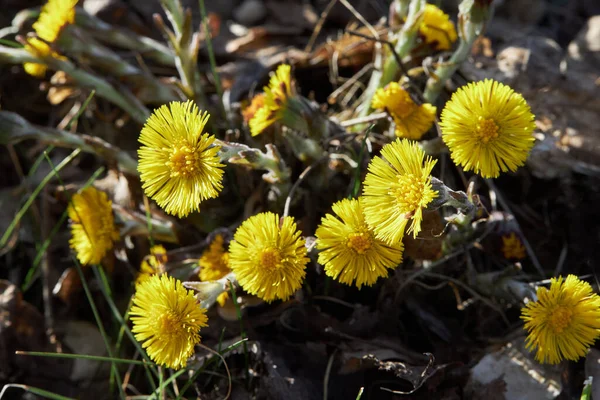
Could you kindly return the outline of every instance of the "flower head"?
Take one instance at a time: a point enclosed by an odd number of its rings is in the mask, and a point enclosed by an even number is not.
[[[24,46],[27,51],[33,55],[40,58],[44,58],[55,54],[47,43],[35,37],[30,37],[32,38],[28,38]],[[30,75],[40,78],[44,76],[47,70],[47,66],[44,64],[29,62],[23,64],[24,70]]]
[[[234,239],[230,244],[230,266],[242,288],[249,293],[257,296],[268,302],[278,299],[286,300],[301,286],[305,273],[305,267],[309,260],[306,256],[307,252],[304,240],[300,234],[292,217],[284,217],[280,222],[279,215],[269,212],[258,214],[247,219],[235,232]]]
[[[384,277],[388,275],[388,269],[396,267],[402,260],[403,247],[401,242],[395,245],[391,246],[376,238],[373,232],[367,225],[364,217],[361,198],[357,199],[344,199],[334,204],[332,208],[335,215],[327,214],[322,220],[315,234],[317,241],[316,248],[320,250],[318,262],[324,266],[326,274],[342,283],[350,285],[355,284],[359,289],[363,284],[370,286],[374,284],[379,277]]]
[[[454,162],[468,171],[472,170],[485,178],[493,178],[499,176],[500,172],[513,171],[523,165],[533,145],[534,116],[524,98],[509,87],[493,80],[487,79],[460,88],[454,93],[442,112],[440,125],[443,139],[449,149]]]
[[[201,281],[210,281],[217,280],[222,278],[231,272],[229,265],[229,253],[224,248],[224,238],[221,234],[215,236],[214,240],[210,243],[209,248],[204,251],[199,261],[199,264],[201,268],[199,276]]]
[[[408,221],[412,220],[408,233],[413,233],[413,237],[417,236],[421,229],[422,210],[437,196],[437,192],[432,189],[430,173],[437,162],[430,157],[426,158],[423,150],[414,142],[404,139],[399,139],[384,146],[381,152],[382,157],[376,157],[370,162],[364,182],[363,197],[363,206],[366,223],[373,229],[377,238],[383,240],[389,245],[394,245],[402,239]]]
[[[257,111],[264,107],[265,101],[265,93],[257,93],[252,99],[249,105],[242,110],[242,115],[245,123],[249,124],[255,115]]]
[[[435,44],[435,48],[438,50],[449,50],[451,46],[457,39],[457,33],[454,24],[444,12],[433,4],[427,4],[424,11],[423,20],[419,28],[420,35],[424,37],[425,42],[429,44]]]
[[[268,86],[264,87],[264,105],[256,110],[252,118],[249,123],[252,136],[256,136],[263,132],[268,127],[277,121],[282,119],[287,107],[289,98],[293,96],[291,81],[291,65],[283,64],[277,68],[276,73],[272,75]]]
[[[518,236],[512,231],[510,235],[506,235],[502,237],[502,253],[506,259],[525,259],[525,248],[522,243]]]
[[[528,332],[527,345],[528,350],[536,350],[536,360],[542,363],[558,364],[562,359],[577,360],[585,355],[588,349],[600,335],[600,296],[594,293],[589,283],[579,280],[575,275],[568,275],[566,279],[560,277],[551,279],[550,289],[542,287],[537,289],[537,301],[528,303],[522,310],[521,318],[525,321],[525,328]]]
[[[139,140],[143,144],[138,151],[139,161],[138,168],[146,195],[156,201],[158,205],[168,213],[180,217],[185,217],[191,212],[199,209],[199,203],[206,199],[217,197],[222,187],[223,166],[217,154],[221,147],[213,144],[216,137],[202,132],[210,115],[205,112],[201,114],[195,104],[191,101],[186,102],[174,102],[160,107],[150,116],[143,128]]]
[[[413,101],[408,92],[401,87],[398,82],[392,82],[384,88],[379,88],[374,95],[372,103],[372,107],[376,109],[384,109],[394,120],[396,127],[395,132],[396,136],[416,140],[420,139],[430,128],[435,120],[436,112],[436,108],[430,104],[426,103],[418,105]]]
[[[56,52],[52,51],[48,43],[54,43],[57,39],[65,26],[74,22],[76,0],[49,0],[42,8],[38,20],[32,25],[37,37],[28,38],[24,47],[26,50],[40,58],[51,56],[58,58],[62,58]],[[46,65],[37,63],[24,63],[24,70],[32,76],[41,77],[45,74],[47,68]]]
[[[155,274],[137,287],[130,314],[130,318],[133,323],[132,331],[137,339],[146,350],[150,358],[158,364],[175,369],[179,369],[185,366],[187,360],[193,353],[194,346],[200,342],[199,330],[207,325],[206,310],[200,307],[192,291],[186,290],[180,281],[165,274],[160,275]]]
[[[161,245],[154,245],[150,250],[150,255],[146,256],[142,261],[140,267],[140,271],[136,280],[136,286],[146,281],[153,275],[157,274],[161,274],[165,272],[165,265],[168,261],[166,249]]]
[[[70,247],[76,252],[77,258],[82,265],[93,264],[99,264],[108,251],[113,248],[113,243],[119,239],[119,232],[115,227],[112,209],[112,203],[104,192],[100,191],[93,187],[89,187],[78,193],[73,195],[70,203],[68,207],[68,214],[71,221],[71,232]]]

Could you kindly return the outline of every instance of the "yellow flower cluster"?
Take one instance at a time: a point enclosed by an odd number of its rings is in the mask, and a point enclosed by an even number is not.
[[[229,254],[224,247],[224,238],[219,233],[210,244],[208,249],[204,251],[199,261],[200,270],[199,277],[201,281],[211,281],[221,279],[230,273],[231,269],[229,266]],[[223,292],[217,297],[217,301],[222,307],[228,298],[228,292]]]
[[[400,86],[398,82],[392,82],[384,88],[379,88],[374,95],[372,102],[372,108],[385,110],[393,119],[395,123],[395,133],[398,137],[418,140],[431,128],[436,116],[436,107],[426,103],[418,106],[412,99],[407,91]]]
[[[398,139],[384,146],[381,151],[381,157],[376,157],[370,162],[364,182],[363,199],[365,219],[367,223],[375,232],[375,236],[390,245],[394,245],[402,240],[407,224],[411,221],[407,232],[416,237],[421,230],[422,212],[437,195],[431,184],[431,171],[437,162],[430,157],[425,157],[425,153],[415,142],[404,139]]]
[[[457,33],[454,25],[452,21],[450,21],[449,16],[433,4],[427,4],[424,11],[423,20],[419,28],[419,33],[424,39],[427,44],[431,45],[438,50],[449,50],[454,42],[457,40]]]
[[[185,217],[191,212],[199,210],[199,203],[207,199],[217,197],[222,187],[221,181],[224,172],[218,154],[220,147],[214,143],[215,137],[203,132],[209,117],[208,112],[200,113],[197,106],[191,101],[184,102],[174,102],[160,107],[152,114],[142,129],[139,140],[142,145],[138,151],[139,161],[138,169],[141,175],[142,186],[147,196],[155,200],[167,213],[180,217]]]
[[[68,214],[71,221],[71,232],[70,247],[76,252],[77,258],[82,265],[95,264],[99,264],[108,251],[112,249],[114,242],[119,239],[119,232],[115,227],[112,209],[112,203],[107,197],[106,193],[100,191],[93,187],[89,187],[72,196],[71,202],[68,207]]]
[[[403,247],[401,242],[393,245],[389,245],[375,237],[373,230],[366,224],[363,207],[363,198],[357,199],[345,199],[335,203],[332,207],[334,215],[328,214],[322,219],[321,224],[316,231],[317,243],[316,248],[320,250],[318,262],[324,266],[326,274],[342,283],[350,285],[354,284],[359,288],[363,285],[372,286],[379,277],[387,277],[388,269],[395,268],[402,260]]]
[[[510,87],[493,80],[487,79],[461,87],[454,93],[442,112],[440,125],[443,139],[449,149],[453,161],[468,171],[472,170],[485,178],[494,178],[499,176],[501,172],[514,171],[525,162],[534,142],[533,131],[535,127],[533,114],[521,94],[515,93]]]
[[[165,271],[165,265],[168,260],[166,249],[161,245],[154,245],[150,250],[150,255],[144,258],[140,266],[140,271],[137,278],[136,282],[136,286],[144,282],[149,279],[152,275],[164,273]]]
[[[264,95],[259,94],[259,102],[263,104],[255,111],[253,117],[250,119],[249,124],[252,136],[257,136],[274,123],[281,120],[286,110],[289,98],[293,95],[291,81],[291,65],[283,64],[277,68],[276,72],[272,75],[268,86],[264,87]]]
[[[527,343],[527,349],[536,350],[536,360],[542,363],[556,364],[565,359],[575,361],[584,356],[589,348],[600,335],[600,296],[594,293],[589,283],[579,280],[575,275],[568,275],[566,279],[560,277],[551,279],[550,289],[543,287],[537,288],[537,301],[529,302],[522,310],[522,318],[525,322],[525,328],[528,332]]]
[[[186,364],[188,358],[193,354],[194,346],[200,342],[199,330],[207,325],[206,310],[200,307],[192,291],[186,290],[180,281],[165,274],[154,274],[137,286],[130,317],[133,323],[132,331],[137,339],[146,350],[150,358],[159,364],[175,369],[183,368]]]
[[[309,260],[306,256],[307,252],[304,240],[301,236],[292,217],[283,217],[280,222],[279,215],[270,212],[266,212],[250,217],[236,230],[233,240],[230,244],[230,266],[241,286],[249,293],[257,296],[268,302],[278,299],[287,300],[294,292],[300,288],[306,273],[305,268]]]
[[[41,58],[51,56],[56,58],[61,57],[48,46],[56,41],[65,26],[74,22],[75,14],[75,6],[79,0],[49,0],[42,8],[38,20],[32,25],[37,37],[28,38],[24,48],[29,52]],[[31,63],[24,63],[24,70],[32,76],[41,77],[45,74],[47,68],[45,64]]]

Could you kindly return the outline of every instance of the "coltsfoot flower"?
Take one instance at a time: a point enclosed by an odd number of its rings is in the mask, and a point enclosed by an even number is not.
[[[454,93],[442,112],[440,125],[443,139],[449,149],[453,161],[468,171],[473,171],[485,178],[494,178],[499,176],[501,172],[514,171],[524,164],[534,143],[533,131],[535,126],[534,117],[529,106],[521,94],[514,92],[510,87],[493,80],[487,79],[461,87]]]
[[[148,279],[153,275],[157,274],[161,274],[165,272],[165,265],[168,261],[167,252],[163,245],[154,245],[150,250],[150,255],[146,256],[142,261],[140,267],[140,271],[136,280],[136,286],[142,283]]]
[[[354,284],[359,288],[363,285],[372,286],[379,277],[386,277],[389,269],[395,268],[402,261],[403,247],[401,242],[395,245],[391,246],[376,238],[372,230],[368,227],[364,217],[361,198],[357,199],[344,199],[336,203],[332,207],[334,215],[328,214],[323,218],[315,234],[317,241],[316,248],[320,250],[317,261],[324,266],[326,274],[339,282],[350,285]]]
[[[277,68],[276,72],[272,75],[268,86],[264,87],[264,99],[259,100],[264,102],[262,106],[256,110],[249,124],[252,136],[256,136],[263,132],[268,127],[277,121],[282,120],[287,108],[289,99],[293,96],[291,81],[291,65],[283,64]]]
[[[437,50],[449,50],[454,42],[457,40],[457,33],[454,24],[444,12],[433,4],[427,4],[424,11],[423,20],[419,28],[419,32],[427,44],[434,44]]]
[[[231,272],[229,265],[229,254],[224,247],[224,239],[222,235],[218,234],[210,244],[208,248],[203,252],[199,261],[199,264],[201,268],[199,275],[201,281],[210,281],[217,280],[222,278]]]
[[[41,58],[50,56],[58,58],[63,58],[57,53],[52,51],[48,43],[54,43],[57,39],[65,26],[74,22],[75,14],[75,6],[78,0],[49,0],[42,8],[38,20],[32,25],[37,37],[28,38],[24,47],[31,53]],[[32,76],[43,77],[47,68],[45,64],[31,63],[24,63],[24,70]]]
[[[384,88],[379,88],[374,95],[372,103],[372,108],[385,110],[393,119],[395,123],[395,132],[396,136],[416,140],[420,139],[431,127],[435,120],[436,112],[436,108],[430,104],[426,103],[418,105],[414,102],[407,91],[402,88],[398,82],[392,82]]]
[[[146,350],[150,358],[158,364],[175,369],[183,368],[186,364],[188,358],[193,354],[194,346],[199,343],[201,338],[199,334],[200,329],[207,326],[206,310],[200,307],[192,291],[186,290],[180,281],[165,274],[160,275],[156,274],[136,287],[136,291],[129,317],[133,324],[132,332]]]
[[[381,151],[382,157],[376,157],[371,160],[364,182],[363,197],[363,208],[366,222],[375,233],[375,236],[390,245],[394,245],[401,241],[404,235],[407,222],[412,221],[408,230],[415,238],[421,230],[422,211],[438,194],[432,187],[430,174],[437,161],[425,156],[425,152],[414,142],[406,139],[397,139],[396,141],[385,145]]]
[[[93,187],[89,187],[78,193],[73,195],[70,203],[68,207],[68,214],[71,221],[71,238],[69,242],[70,246],[76,253],[77,258],[82,265],[95,264],[99,264],[108,251],[113,248],[114,242],[119,239],[119,232],[115,227],[112,209],[112,203],[104,192],[100,191]]]
[[[292,217],[285,217],[280,221],[279,215],[269,212],[264,212],[251,217],[242,223],[235,233],[234,238],[229,247],[230,256],[229,260],[230,266],[243,289],[249,293],[257,296],[268,302],[278,299],[285,300],[301,287],[303,279],[306,273],[305,268],[309,260],[306,256],[307,252],[304,240],[301,236]]]
[[[191,212],[199,210],[199,204],[206,199],[217,197],[222,187],[223,168],[218,155],[221,146],[214,145],[215,137],[203,131],[209,116],[208,112],[201,113],[192,101],[184,102],[172,102],[157,109],[148,119],[141,132],[139,140],[142,145],[138,151],[139,161],[138,170],[141,175],[142,186],[147,196],[155,200],[167,213],[180,217],[185,217]]]
[[[576,361],[581,357],[585,356],[588,349],[600,335],[600,296],[594,293],[589,283],[579,280],[575,275],[568,275],[566,279],[560,277],[551,279],[550,289],[543,287],[537,289],[537,301],[528,303],[522,310],[521,318],[525,321],[525,328],[528,332],[527,345],[528,350],[536,350],[535,358],[538,362],[556,364],[565,359]]]
[[[201,281],[212,281],[220,279],[228,275],[231,271],[229,264],[229,254],[224,247],[224,239],[222,235],[218,234],[210,244],[208,249],[204,251],[199,261],[200,269],[199,277]],[[227,290],[218,296],[216,301],[223,307],[229,296]]]
[[[506,259],[525,259],[525,248],[522,243],[519,237],[514,233],[516,232],[512,232],[508,235],[502,236],[502,253]]]

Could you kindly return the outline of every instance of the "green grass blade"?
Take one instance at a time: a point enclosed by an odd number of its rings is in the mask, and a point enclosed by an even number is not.
[[[7,392],[9,388],[18,388],[30,393],[32,393],[45,398],[56,400],[75,400],[75,399],[56,394],[45,390],[30,386],[26,385],[18,384],[6,384],[0,392],[0,399],[4,397],[5,392]]]
[[[71,162],[81,151],[80,149],[76,149],[55,167],[53,165],[53,169],[49,174],[44,177],[18,212],[6,231],[0,240],[0,248],[3,248],[6,244],[16,226],[28,210],[37,196],[41,191],[50,181],[55,175],[58,176],[58,172]],[[44,156],[48,159],[45,151]]]
[[[119,363],[139,365],[148,365],[148,363],[144,361],[108,357],[89,355],[66,353],[37,352],[23,351],[17,351],[14,353],[18,355],[29,356],[49,357],[54,358],[81,359],[85,359],[93,361],[98,361]],[[151,365],[156,365],[152,363]]]
[[[201,373],[206,372],[205,370],[210,364],[216,360],[221,361],[219,357],[212,357],[206,361],[202,367],[198,368],[188,380],[181,390],[179,395],[176,400],[181,400],[185,393]],[[237,348],[241,345],[246,343],[248,339],[243,337],[242,339],[232,344],[219,353],[223,356],[233,350]]]
[[[362,142],[360,151],[358,157],[357,162],[357,166],[355,170],[354,177],[354,186],[352,192],[351,198],[356,198],[359,192],[361,183],[360,179],[361,173],[362,158],[363,160],[367,140],[371,131],[375,126],[375,124],[371,124],[365,132],[365,136]]]
[[[22,287],[22,291],[24,292],[28,290],[33,282],[35,274],[43,256],[50,244],[52,240],[64,222],[68,217],[68,213],[66,209],[61,216],[59,220],[55,225],[46,239],[38,250],[32,266],[29,270],[24,280]],[[88,181],[84,184],[84,188],[92,184],[104,170],[104,167],[99,167],[94,173]]]
[[[147,362],[144,365],[149,382],[154,390],[157,387],[150,371],[152,371],[155,377],[158,377],[158,372],[156,368],[153,368],[154,364],[149,358],[147,354],[133,335],[126,322],[121,315],[113,300],[108,294],[103,285],[99,286],[113,314],[127,335],[142,357]],[[101,278],[104,274],[104,270],[96,266],[92,266],[92,269],[97,280],[101,282],[107,278]]]

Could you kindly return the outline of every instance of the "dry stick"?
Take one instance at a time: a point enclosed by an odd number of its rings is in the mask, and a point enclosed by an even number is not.
[[[526,237],[522,234],[523,243],[526,249],[528,254],[531,259],[533,264],[540,276],[540,277],[544,277],[545,275],[544,271],[536,255]],[[501,206],[508,212],[514,215],[511,210],[508,204],[500,192],[491,179],[485,179],[485,181],[490,188],[496,193],[497,199]],[[514,221],[519,231],[522,232],[520,225],[515,217]]]
[[[381,113],[373,114],[363,117],[360,117],[340,122],[340,126],[345,127],[361,124],[371,122],[378,121],[384,119],[388,117],[388,114],[384,112],[385,113]]]
[[[201,343],[196,344],[209,352],[214,354],[221,358],[222,361],[226,370],[228,378],[228,390],[224,400],[228,399],[231,393],[232,387],[232,380],[230,372],[226,361],[224,357],[218,352],[206,346]]]
[[[293,195],[298,186],[299,186],[310,171],[324,160],[328,159],[329,155],[327,154],[322,157],[306,168],[300,175],[297,180],[291,188],[286,200],[284,207],[283,218],[289,216],[289,211]]]
[[[346,30],[347,33],[370,40],[380,43],[384,44],[388,46],[395,60],[403,74],[406,76],[410,85],[413,89],[419,95],[419,99],[422,104],[423,100],[423,93],[418,85],[414,84],[410,76],[406,67],[399,56],[396,51],[393,43],[387,40],[369,36],[353,30]]]
[[[321,14],[320,18],[316,25],[310,38],[304,50],[307,53],[311,52],[314,44],[322,28],[327,17],[331,10],[338,0],[331,0],[324,10]]]
[[[373,63],[368,63],[355,74],[350,78],[331,93],[328,97],[328,102],[330,103],[336,101],[335,99],[345,90],[349,87],[354,84],[365,74],[373,68]]]

